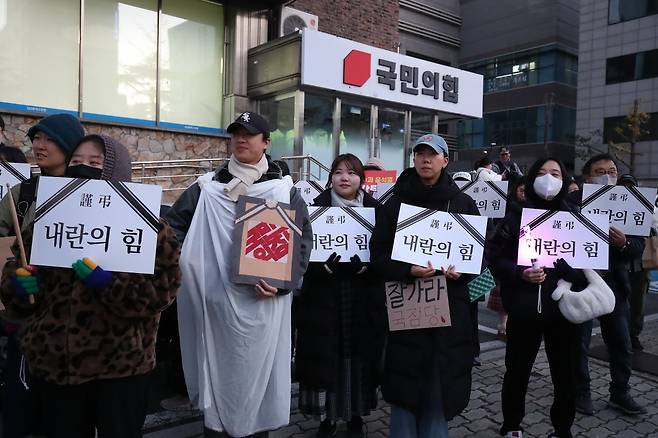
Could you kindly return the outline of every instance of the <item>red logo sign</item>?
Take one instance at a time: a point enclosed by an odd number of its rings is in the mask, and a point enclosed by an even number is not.
[[[371,54],[369,53],[358,50],[353,50],[344,58],[343,83],[348,85],[352,85],[360,87],[366,83],[370,77],[371,73]]]
[[[253,257],[259,260],[268,261],[277,261],[288,255],[289,241],[289,229],[286,227],[281,227],[277,225],[260,222],[249,228],[247,234],[247,239],[245,251],[245,256],[253,252]]]

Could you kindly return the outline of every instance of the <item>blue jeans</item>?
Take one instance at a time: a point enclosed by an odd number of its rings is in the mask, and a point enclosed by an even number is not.
[[[448,423],[445,417],[444,412],[441,391],[439,372],[438,359],[433,359],[432,375],[429,384],[430,393],[429,396],[429,402],[424,405],[419,415],[417,415],[401,407],[394,405],[391,406],[390,426],[390,438],[448,438]]]
[[[602,336],[609,353],[609,363],[611,380],[609,390],[611,394],[623,394],[629,392],[629,381],[631,373],[632,355],[629,322],[630,317],[628,301],[616,295],[616,303],[613,312],[599,318]],[[590,380],[588,360],[589,345],[594,321],[589,321],[582,324],[581,343],[581,349],[577,371],[578,393],[585,393],[590,391]]]

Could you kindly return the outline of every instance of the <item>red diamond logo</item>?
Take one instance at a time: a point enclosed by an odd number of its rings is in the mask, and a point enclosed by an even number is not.
[[[343,84],[352,85],[360,87],[366,83],[370,77],[371,73],[371,54],[369,53],[357,50],[352,50],[344,59]]]

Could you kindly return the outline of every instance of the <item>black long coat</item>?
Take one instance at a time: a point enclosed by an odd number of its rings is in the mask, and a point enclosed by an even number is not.
[[[298,333],[295,359],[297,380],[307,387],[332,391],[336,390],[338,373],[341,357],[359,358],[366,367],[365,373],[366,385],[374,389],[378,383],[377,375],[383,347],[383,334],[377,329],[386,317],[385,305],[373,305],[383,290],[383,283],[375,278],[369,270],[362,274],[354,275],[344,275],[339,272],[330,275],[321,262],[311,262],[306,272],[300,296],[296,297],[295,312]],[[329,188],[314,199],[314,206],[331,206],[331,194]],[[379,202],[365,192],[364,197],[364,207],[379,208]],[[349,325],[350,338],[347,345],[343,336],[343,328],[345,324]]]
[[[448,297],[452,326],[446,327],[388,332],[382,390],[385,401],[418,413],[429,398],[428,387],[432,371],[431,367],[433,354],[438,354],[441,389],[445,416],[449,419],[460,413],[468,404],[471,387],[471,372],[475,351],[473,343],[467,283],[472,279],[472,275],[463,275],[457,280],[447,280]],[[384,281],[414,281],[410,274],[411,264],[390,260],[399,210],[402,203],[438,210],[464,214],[479,215],[479,211],[473,199],[462,193],[445,170],[434,187],[427,187],[422,184],[415,169],[404,170],[397,181],[393,195],[378,211],[375,229],[371,241],[371,265],[378,276]],[[383,293],[380,299],[386,301]],[[387,324],[381,329],[387,331]]]

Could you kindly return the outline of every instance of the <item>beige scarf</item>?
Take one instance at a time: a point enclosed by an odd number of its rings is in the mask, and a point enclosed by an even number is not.
[[[228,165],[228,169],[230,173],[234,178],[225,186],[224,191],[234,202],[237,202],[239,196],[245,194],[248,188],[261,178],[263,174],[267,172],[268,168],[268,162],[264,153],[259,162],[255,165],[246,164],[237,160],[234,155],[231,155]]]

